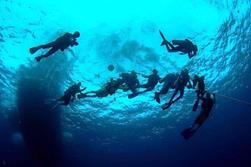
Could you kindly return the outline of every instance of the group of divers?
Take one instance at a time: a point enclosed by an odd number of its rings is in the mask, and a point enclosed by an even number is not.
[[[186,140],[190,139],[194,134],[198,130],[208,117],[214,106],[216,102],[215,98],[215,94],[208,92],[205,88],[204,76],[195,75],[192,77],[190,77],[188,69],[184,69],[179,73],[168,73],[165,77],[161,78],[158,73],[157,69],[153,69],[151,74],[147,75],[138,73],[134,71],[129,72],[121,73],[117,79],[112,78],[106,83],[98,90],[92,91],[86,91],[87,88],[85,87],[81,89],[81,82],[75,84],[71,86],[65,91],[63,96],[56,100],[63,105],[68,105],[76,99],[93,98],[103,98],[115,94],[118,89],[122,90],[125,92],[129,91],[131,92],[128,96],[129,100],[139,95],[154,90],[157,84],[162,84],[162,88],[154,94],[154,99],[157,103],[161,104],[161,96],[166,95],[170,89],[174,89],[174,92],[169,101],[161,106],[162,110],[167,110],[172,105],[183,97],[185,88],[191,89],[195,89],[197,97],[194,103],[192,111],[196,111],[201,101],[201,111],[191,127],[184,130],[181,133]],[[36,61],[38,62],[42,59],[48,57],[52,55],[59,50],[63,51],[68,48],[78,45],[77,38],[81,37],[78,31],[74,33],[66,33],[62,36],[58,38],[54,41],[46,44],[34,47],[29,50],[31,54],[35,54],[38,50],[43,49],[49,49],[49,51],[42,55],[35,57]],[[161,31],[159,31],[163,41],[160,46],[165,46],[168,52],[180,52],[180,54],[187,54],[190,59],[196,55],[198,50],[197,46],[187,39],[183,40],[173,40],[171,43],[167,40]],[[140,83],[138,79],[138,74],[147,79],[147,83]],[[108,69],[113,70],[114,66],[111,65]]]

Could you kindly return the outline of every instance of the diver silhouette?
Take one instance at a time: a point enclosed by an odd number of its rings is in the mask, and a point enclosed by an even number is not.
[[[166,46],[168,52],[182,52],[179,54],[188,54],[188,55],[190,59],[196,55],[198,50],[198,49],[197,45],[193,44],[191,41],[187,39],[183,40],[173,40],[171,44],[165,37],[161,31],[159,31],[161,36],[163,40],[163,43],[162,41],[161,46]]]
[[[187,140],[191,138],[195,133],[199,129],[209,116],[216,102],[215,94],[213,94],[208,92],[202,97],[200,97],[201,102],[202,100],[201,109],[201,113],[198,115],[193,124],[192,127],[186,129],[182,131],[181,135]]]
[[[33,54],[37,52],[38,50],[42,49],[46,49],[51,48],[46,54],[39,56],[35,57],[36,61],[39,62],[42,58],[46,58],[46,57],[50,56],[59,50],[63,51],[69,47],[77,46],[78,45],[77,38],[80,37],[80,34],[77,30],[74,34],[68,33],[66,33],[62,36],[58,38],[54,41],[46,44],[34,47],[29,50],[31,54]]]

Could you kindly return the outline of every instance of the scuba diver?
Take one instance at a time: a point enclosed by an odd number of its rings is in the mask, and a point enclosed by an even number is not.
[[[76,94],[79,93],[80,93],[86,89],[86,87],[82,89],[81,88],[81,82],[80,82],[76,84],[75,84],[70,87],[65,91],[63,96],[62,97],[58,99],[58,101],[62,101],[63,103],[60,105],[66,105],[66,106],[70,104],[70,102],[73,102],[76,98]]]
[[[141,85],[140,84],[138,88],[145,88],[145,90],[143,91],[138,92],[128,95],[128,99],[129,97],[130,99],[135,97],[140,94],[153,90],[158,83],[160,79],[159,74],[158,76],[158,71],[155,69],[154,68],[151,75],[143,75],[141,76],[148,79],[148,80],[146,84]]]
[[[124,90],[122,91],[126,91],[130,90],[133,94],[135,94],[137,93],[137,89],[140,85],[137,75],[138,74],[134,71],[131,71],[131,73],[121,73],[120,76],[123,82],[124,86],[122,89]]]
[[[199,77],[198,75],[195,75],[192,81],[193,83],[193,88],[195,88],[197,94],[197,98],[193,106],[193,110],[191,111],[196,111],[198,107],[199,101],[200,98],[204,96],[205,90],[205,81],[204,83],[205,77],[203,76]]]
[[[113,95],[120,87],[123,83],[124,82],[120,79],[114,80],[112,77],[109,82],[108,82],[100,89],[96,91],[92,91],[84,93],[80,93],[78,96],[78,98],[95,97],[97,97],[101,98],[106,97],[110,95]]]
[[[168,40],[167,42],[167,40],[161,31],[159,31],[161,36],[163,40],[163,43],[162,41],[161,46],[166,46],[168,52],[182,52],[179,54],[188,54],[188,55],[190,59],[196,55],[198,50],[198,49],[197,45],[193,44],[190,40],[187,39],[183,40],[173,40],[171,44]],[[177,46],[174,46],[175,45]]]
[[[208,117],[214,106],[216,102],[215,94],[213,94],[208,92],[202,97],[199,98],[202,100],[201,108],[201,112],[197,117],[192,126],[192,127],[186,129],[182,131],[181,135],[187,140],[191,138],[194,134],[202,125]]]
[[[185,70],[182,70],[178,78],[175,82],[174,86],[175,91],[174,91],[173,95],[168,103],[165,103],[162,107],[163,110],[165,110],[169,108],[172,104],[176,102],[183,97],[184,93],[184,90],[186,86],[191,89],[192,85],[190,81],[190,77],[187,69],[183,69]],[[174,100],[173,100],[177,94],[179,91],[180,93],[179,97],[178,97]]]
[[[155,92],[155,94],[154,98],[156,101],[156,102],[160,103],[160,95],[162,95],[167,94],[170,88],[174,89],[175,82],[178,78],[180,76],[176,73],[171,73],[169,74],[168,74],[163,78],[159,80],[159,83],[164,83],[160,91],[159,92]]]
[[[53,54],[59,50],[63,51],[69,47],[77,46],[78,45],[77,38],[80,37],[80,34],[77,30],[74,34],[68,33],[66,33],[62,36],[58,38],[54,41],[47,44],[42,45],[35,47],[29,49],[30,53],[33,54],[37,52],[38,50],[42,49],[46,49],[51,48],[46,54],[39,56],[35,57],[36,61],[38,62],[43,58],[45,58]]]

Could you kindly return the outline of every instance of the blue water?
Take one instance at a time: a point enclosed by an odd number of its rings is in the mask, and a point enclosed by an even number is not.
[[[217,167],[251,167],[250,155],[251,151],[251,106],[244,102],[251,102],[251,70],[250,66],[251,58],[251,0],[155,0],[143,1],[123,0],[118,2],[110,0],[104,1],[98,0],[88,1],[74,0],[70,1],[64,0],[45,0],[41,1],[31,0],[0,0],[0,144],[0,166],[31,167],[55,166],[94,167]],[[159,105],[153,99],[153,91],[129,100],[127,92],[119,91],[114,95],[104,98],[89,98],[78,100],[66,107],[57,107],[52,111],[53,105],[51,101],[61,96],[66,88],[75,82],[81,81],[89,90],[96,90],[112,77],[118,77],[119,73],[134,70],[138,72],[148,74],[154,68],[158,69],[161,77],[170,72],[180,72],[183,67],[188,68],[191,75],[196,74],[205,75],[207,89],[217,94],[217,104],[209,118],[190,141],[185,141],[180,134],[183,129],[189,127],[199,112],[192,112],[192,106],[196,95],[193,90],[186,90],[184,98],[171,107],[168,111],[162,111]],[[51,41],[65,32],[73,32],[77,30],[81,32],[80,45],[64,52],[59,52],[52,56],[37,63],[28,51],[30,47]],[[158,32],[160,28],[169,40],[189,38],[199,46],[198,55],[192,59],[176,53],[167,53],[165,48],[160,46],[161,40]],[[112,72],[107,70],[108,64],[113,64],[116,69]],[[172,91],[168,95],[163,97],[163,102],[171,97]],[[140,77],[140,82],[144,83],[146,79]],[[156,89],[161,89],[161,84]],[[227,98],[221,95],[237,99]]]

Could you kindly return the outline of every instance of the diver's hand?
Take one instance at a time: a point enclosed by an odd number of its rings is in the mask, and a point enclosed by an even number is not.
[[[188,89],[192,89],[194,87],[192,85],[188,85],[186,86]]]

